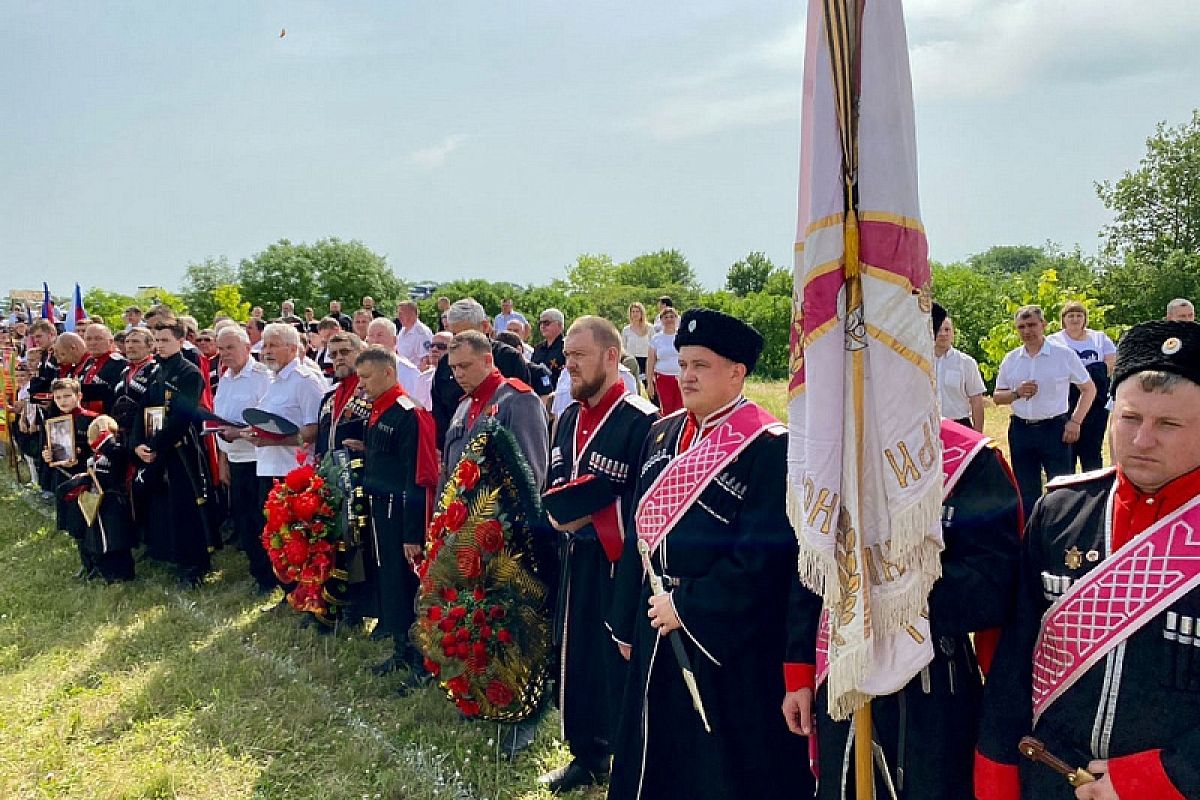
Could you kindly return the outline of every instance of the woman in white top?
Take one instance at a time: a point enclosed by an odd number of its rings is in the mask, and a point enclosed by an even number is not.
[[[1115,360],[1116,346],[1106,333],[1088,328],[1088,311],[1082,302],[1072,301],[1065,304],[1059,314],[1063,329],[1047,337],[1050,341],[1069,348],[1077,354],[1097,387],[1097,399],[1092,404],[1080,428],[1079,440],[1072,447],[1073,466],[1077,463],[1084,472],[1103,468],[1102,445],[1108,421],[1109,412],[1103,399],[1108,395],[1111,374]],[[1073,385],[1069,402],[1075,403],[1078,391]]]
[[[674,308],[667,306],[659,316],[664,329],[650,338],[647,362],[647,388],[652,399],[656,399],[664,417],[683,407],[682,398],[678,381],[680,370],[679,355],[674,343],[678,324],[678,315]]]
[[[646,321],[644,305],[639,302],[634,302],[628,307],[627,314],[629,322],[622,330],[622,338],[625,351],[636,359],[639,369],[639,378],[644,379],[647,373],[647,360],[650,344],[650,338],[654,333],[652,326]]]

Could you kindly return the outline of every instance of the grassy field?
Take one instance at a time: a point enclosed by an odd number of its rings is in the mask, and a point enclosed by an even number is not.
[[[200,590],[179,590],[164,571],[139,565],[140,581],[127,585],[84,584],[69,578],[77,565],[72,541],[53,527],[37,501],[14,489],[6,477],[0,480],[0,724],[0,798],[72,798],[92,800],[259,798],[364,798],[430,800],[445,798],[549,798],[535,786],[536,774],[566,761],[555,719],[547,719],[535,744],[512,764],[496,758],[497,726],[459,721],[449,704],[431,688],[403,699],[397,694],[398,677],[375,678],[368,669],[387,655],[384,644],[344,633],[335,639],[298,625],[298,615],[253,598],[242,554],[228,549],[216,554],[214,575]]]
[[[462,722],[435,689],[400,698],[397,677],[377,678],[368,669],[386,656],[386,645],[343,630],[335,639],[298,624],[298,615],[254,598],[242,555],[229,549],[215,555],[215,573],[200,590],[180,590],[163,570],[139,564],[140,581],[123,587],[77,582],[69,577],[77,565],[72,541],[52,528],[46,508],[11,484],[0,477],[0,772],[0,798],[76,798],[90,800],[261,798],[346,798],[436,800],[443,798],[533,799],[551,797],[534,783],[536,775],[567,760],[554,715],[546,720],[533,747],[511,763],[497,758],[497,726]],[[780,383],[755,383],[747,393],[786,419],[786,387]],[[1004,447],[1007,410],[989,406],[987,429]],[[604,796],[598,788],[581,796],[592,799]]]

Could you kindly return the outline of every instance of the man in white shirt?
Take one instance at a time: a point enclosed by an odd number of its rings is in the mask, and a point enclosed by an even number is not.
[[[420,379],[420,371],[416,365],[405,357],[397,353],[397,377],[406,394],[429,410],[431,403],[428,387]],[[392,320],[383,317],[372,320],[367,326],[365,342],[369,345],[379,345],[393,352],[397,352],[397,337],[396,326]]]
[[[1195,322],[1195,309],[1192,302],[1184,298],[1176,298],[1168,303],[1166,311],[1165,319],[1169,321],[1180,321]]]
[[[432,339],[432,331],[419,318],[417,304],[409,299],[399,303],[396,307],[397,342],[395,351],[414,365],[419,365],[428,353]]]
[[[940,400],[942,416],[982,432],[984,420],[984,408],[983,397],[986,389],[977,362],[973,357],[954,348],[955,330],[951,319],[943,307],[935,303],[932,312],[933,329],[935,333],[934,345],[936,380]]]
[[[502,311],[494,319],[494,323],[493,327],[495,332],[510,330],[509,325],[512,321],[517,321],[521,323],[523,329],[517,334],[523,338],[529,335],[530,326],[526,317],[520,312],[514,311],[514,301],[510,298],[506,298],[502,300]]]
[[[257,484],[257,450],[251,442],[242,438],[240,427],[228,426],[220,429],[215,438],[220,451],[219,478],[228,493],[230,518],[240,546],[247,553],[253,552],[255,543],[260,537],[264,519]],[[221,328],[216,337],[218,354],[222,371],[213,403],[214,413],[224,421],[242,423],[245,409],[256,407],[272,382],[271,369],[250,357],[250,342],[246,331],[235,325],[228,325]],[[253,574],[260,592],[270,592],[276,584],[270,572],[263,574]],[[253,567],[261,570],[262,565],[251,562]]]
[[[273,379],[257,404],[257,408],[283,417],[299,427],[297,434],[282,441],[259,436],[250,429],[242,431],[242,437],[255,445],[259,502],[261,508],[276,478],[281,479],[297,466],[296,456],[300,447],[315,440],[321,402],[328,389],[328,384],[318,370],[305,364],[299,333],[291,325],[271,322],[265,329],[262,340],[261,362],[272,371]],[[258,539],[246,551],[253,573],[261,588],[268,579],[274,586],[275,579],[266,553]]]
[[[1007,354],[1001,363],[993,399],[999,405],[1013,405],[1013,411],[1008,432],[1012,467],[1018,482],[1027,519],[1041,493],[1043,469],[1048,480],[1072,472],[1070,446],[1078,439],[1081,424],[1096,396],[1096,387],[1075,351],[1046,340],[1044,316],[1041,307],[1030,305],[1018,309],[1015,316],[1015,326],[1023,344]],[[1079,387],[1080,397],[1074,408],[1069,408],[1069,390],[1071,383]]]

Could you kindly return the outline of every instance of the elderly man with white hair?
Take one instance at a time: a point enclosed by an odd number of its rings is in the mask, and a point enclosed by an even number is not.
[[[410,360],[397,352],[397,333],[395,323],[385,317],[374,318],[368,325],[365,341],[368,345],[379,345],[396,354],[396,368],[398,381],[408,395],[428,410],[430,406],[430,397],[425,383],[420,380],[420,369]]]
[[[1178,321],[1195,322],[1195,309],[1193,303],[1185,298],[1175,298],[1167,304],[1165,319],[1169,321]]]
[[[248,553],[255,552],[255,542],[260,536],[264,521],[257,480],[257,447],[241,436],[241,427],[224,426],[217,433],[216,442],[220,451],[218,480],[228,491],[229,517],[241,548]],[[271,369],[251,357],[249,335],[235,323],[220,328],[216,336],[221,376],[214,399],[214,413],[223,420],[241,423],[245,409],[257,407],[272,382]],[[270,575],[262,574],[262,563],[251,561],[252,567],[260,572],[254,576],[261,592],[273,590],[275,584]]]
[[[439,449],[443,443],[446,431],[464,393],[451,372],[447,358],[443,357],[438,363],[431,386],[432,402],[431,408],[437,427]],[[446,313],[447,328],[453,335],[469,330],[475,330],[485,334],[491,323],[482,305],[472,298],[465,298],[452,303]],[[491,345],[494,364],[504,377],[514,379],[526,385],[530,385],[530,375],[528,367],[521,353],[504,343],[493,341]]]
[[[250,429],[243,430],[240,435],[256,447],[256,473],[258,480],[258,505],[263,506],[276,478],[282,478],[297,465],[296,455],[299,448],[315,439],[321,402],[328,388],[328,384],[318,370],[304,363],[304,352],[299,333],[294,327],[280,322],[266,325],[262,338],[261,361],[273,374],[273,379],[255,407],[287,419],[299,428],[297,433],[285,439],[267,438]],[[267,555],[257,537],[247,550],[251,573],[265,592],[277,583]]]

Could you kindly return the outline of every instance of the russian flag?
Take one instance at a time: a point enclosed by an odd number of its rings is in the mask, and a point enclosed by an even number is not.
[[[56,322],[56,318],[55,307],[49,291],[47,282],[43,282],[43,289],[44,289],[41,313],[42,318],[50,320],[52,322]]]
[[[76,282],[74,289],[71,306],[71,311],[67,316],[64,322],[64,327],[66,331],[72,332],[76,330],[77,324],[88,316],[82,300],[80,286]]]

